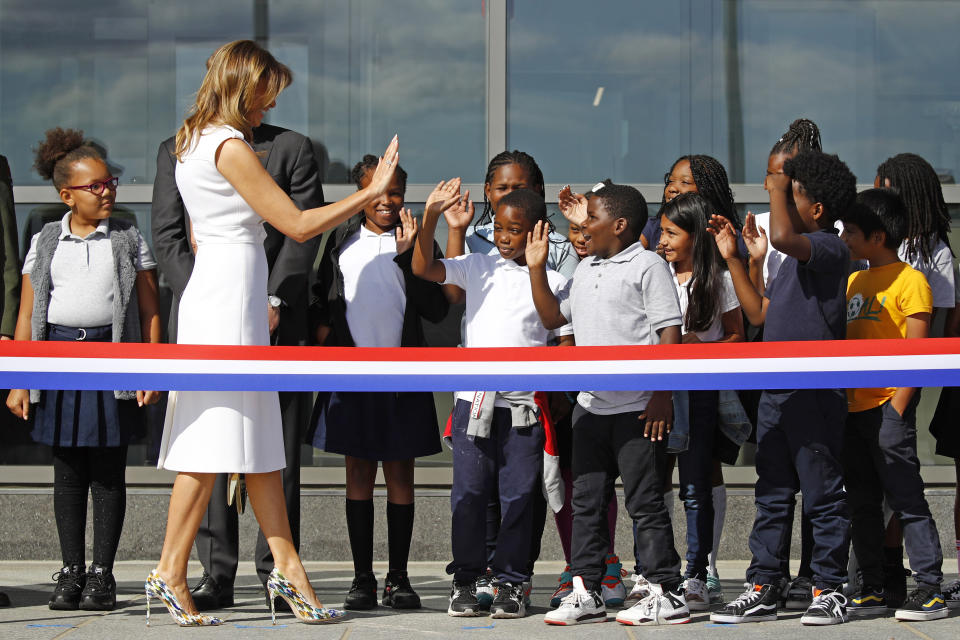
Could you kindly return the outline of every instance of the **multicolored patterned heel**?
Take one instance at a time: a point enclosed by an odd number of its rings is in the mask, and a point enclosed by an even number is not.
[[[271,607],[271,622],[276,625],[275,604],[275,597],[282,597],[290,607],[299,621],[309,624],[316,624],[340,621],[344,618],[345,613],[339,610],[320,607],[315,607],[308,602],[295,586],[290,583],[276,567],[270,574],[266,585]]]
[[[144,584],[146,599],[146,618],[147,626],[150,626],[150,600],[155,597],[161,600],[176,623],[181,627],[198,626],[215,626],[223,624],[223,620],[219,618],[197,614],[189,614],[184,611],[177,598],[155,570],[150,573]]]

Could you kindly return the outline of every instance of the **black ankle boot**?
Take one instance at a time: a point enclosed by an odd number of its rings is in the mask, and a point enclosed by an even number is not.
[[[361,573],[356,574],[348,594],[345,599],[344,604],[344,609],[361,610],[374,609],[377,605],[377,581],[374,573]]]
[[[382,600],[382,605],[398,609],[417,609],[421,608],[421,602],[417,593],[413,590],[406,571],[388,572],[385,583]]]
[[[86,583],[82,592],[79,608],[88,611],[109,611],[114,609],[116,605],[116,583],[111,570],[101,565],[92,564],[86,575]]]
[[[57,585],[49,601],[49,609],[54,610],[78,610],[85,583],[84,565],[80,564],[73,565],[65,566],[58,572],[52,575],[52,579],[56,581]]]

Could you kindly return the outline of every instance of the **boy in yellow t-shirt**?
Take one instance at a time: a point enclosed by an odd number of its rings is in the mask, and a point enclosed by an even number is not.
[[[901,520],[907,553],[918,585],[894,615],[899,620],[927,620],[946,617],[947,611],[940,589],[942,556],[938,533],[925,498],[917,454],[915,412],[920,390],[909,387],[848,389],[848,414],[845,433],[843,464],[848,506],[850,510],[853,548],[861,570],[861,589],[850,598],[847,610],[850,615],[886,612],[887,604],[883,590],[884,580],[882,544],[885,528],[882,507],[884,498]],[[932,307],[932,293],[924,275],[899,259],[897,250],[906,232],[907,214],[899,196],[890,189],[872,189],[859,193],[856,204],[844,218],[842,238],[849,247],[852,260],[867,260],[870,268],[850,274],[847,291],[847,339],[910,339],[927,337]]]

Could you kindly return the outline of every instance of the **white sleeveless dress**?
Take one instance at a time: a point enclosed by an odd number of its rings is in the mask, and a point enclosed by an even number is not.
[[[191,276],[180,302],[178,321],[178,344],[269,345],[267,306],[268,267],[263,246],[263,222],[215,167],[215,152],[226,139],[243,137],[242,133],[232,127],[218,126],[205,129],[194,147],[187,152],[175,168],[175,180],[191,222],[198,249]],[[285,468],[285,461],[279,401],[277,392],[181,391],[170,394],[158,465],[168,470],[219,473],[263,473]]]

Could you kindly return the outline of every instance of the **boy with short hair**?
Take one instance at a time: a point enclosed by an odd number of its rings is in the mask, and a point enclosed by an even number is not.
[[[636,538],[636,556],[651,584],[649,594],[633,607],[620,612],[616,621],[626,624],[675,624],[689,621],[671,523],[661,490],[667,470],[667,437],[672,422],[672,403],[670,391],[582,391],[573,414],[573,507],[571,570],[574,588],[557,609],[546,614],[545,623],[561,625],[606,621],[606,608],[599,592],[609,540],[605,511],[618,475],[623,479],[625,507],[642,534]],[[526,246],[533,299],[545,327],[559,327],[571,321],[578,345],[679,344],[681,315],[672,277],[664,259],[636,242],[647,216],[646,202],[636,188],[608,183],[596,187],[586,207],[586,219],[579,221],[590,257],[582,260],[569,284],[558,297],[550,289],[545,268],[548,246],[547,226],[539,222]]]
[[[907,551],[918,586],[895,613],[897,620],[921,621],[947,617],[948,612],[940,588],[942,580],[942,553],[937,529],[924,496],[924,484],[919,472],[915,424],[919,390],[911,387],[847,389],[848,406],[843,463],[851,518],[853,547],[861,572],[861,589],[850,598],[848,610],[851,614],[885,613],[883,540],[885,527],[882,505],[884,498],[900,519]],[[850,274],[847,290],[847,339],[911,339],[928,337],[933,302],[931,288],[923,274],[900,260],[897,251],[907,231],[907,213],[900,197],[893,190],[877,188],[859,193],[856,205],[843,217],[844,229],[842,236],[854,260],[867,260],[870,268]]]
[[[446,569],[454,577],[447,614],[454,616],[474,616],[480,613],[475,581],[487,570],[486,516],[489,499],[499,497],[501,521],[491,568],[497,585],[490,609],[493,618],[516,618],[525,616],[523,582],[528,580],[534,492],[539,490],[543,462],[544,430],[532,391],[458,392],[452,417],[453,483],[451,491],[453,560]],[[544,327],[537,314],[531,294],[524,245],[533,226],[547,218],[544,198],[527,189],[516,190],[501,198],[494,217],[494,242],[499,254],[474,253],[435,261],[431,247],[440,213],[450,209],[458,219],[449,221],[453,228],[472,216],[472,207],[463,206],[459,178],[447,183],[441,183],[427,199],[422,229],[416,243],[411,268],[418,277],[464,289],[466,296],[464,347],[511,347],[544,346],[557,334],[561,344],[572,342],[570,327],[556,327],[556,333]],[[556,293],[566,282],[566,278],[551,269],[546,275],[548,289]],[[460,200],[461,206],[451,209]]]
[[[796,491],[801,490],[804,510],[813,524],[814,544],[811,565],[814,575],[813,600],[800,622],[807,625],[826,625],[846,622],[846,599],[840,591],[846,575],[849,520],[846,507],[841,456],[847,407],[844,391],[839,389],[763,390],[758,411],[755,497],[757,512],[749,543],[753,558],[747,572],[748,591],[710,616],[713,622],[734,623],[776,620],[783,571],[782,541],[790,535],[790,506]],[[856,195],[855,177],[838,157],[808,150],[785,162],[783,175],[768,175],[770,198],[770,242],[787,257],[762,296],[755,289],[737,252],[736,233],[729,221],[714,215],[712,226],[720,252],[727,262],[741,306],[752,325],[764,325],[764,341],[837,340],[845,338],[845,292],[850,263],[849,251],[838,235],[833,222],[851,207]],[[761,236],[743,238],[747,244],[764,242]]]

